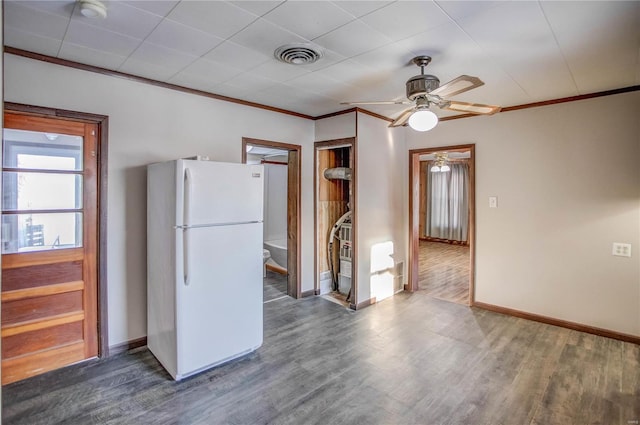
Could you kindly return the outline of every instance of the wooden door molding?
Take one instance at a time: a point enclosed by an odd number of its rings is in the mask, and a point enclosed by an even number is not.
[[[426,154],[442,151],[470,151],[471,155],[469,162],[469,244],[470,250],[469,305],[473,306],[475,302],[475,182],[475,144],[444,146],[439,147],[414,149],[409,151],[409,254],[408,281],[404,289],[409,292],[413,292],[419,289],[418,279],[419,275],[419,229],[420,219],[419,215],[420,193],[420,156]]]
[[[242,137],[242,152],[241,156],[243,164],[247,162],[247,153],[246,149],[247,145],[259,146],[284,150],[288,151],[287,204],[287,294],[294,298],[301,298],[306,295],[301,290],[301,256],[300,256],[301,244],[301,145]]]
[[[314,291],[316,295],[320,295],[320,285],[318,271],[318,221],[317,215],[318,207],[318,156],[317,154],[318,150],[342,147],[351,147],[350,166],[352,170],[351,187],[351,210],[352,214],[351,218],[352,228],[352,275],[351,280],[352,296],[352,300],[349,304],[349,308],[356,310],[363,307],[363,305],[358,305],[357,265],[358,259],[357,252],[358,244],[357,229],[358,231],[357,219],[357,137],[351,137],[314,142],[314,176],[313,180],[314,206]]]
[[[98,192],[96,202],[97,224],[98,231],[95,249],[97,253],[97,262],[94,266],[97,272],[97,324],[98,340],[97,353],[99,357],[109,357],[108,328],[107,288],[107,217],[108,137],[108,116],[102,115],[9,102],[4,102],[4,108],[5,112],[12,112],[37,117],[53,118],[95,124],[97,128],[95,139],[95,154],[97,158],[97,170],[96,175]],[[84,154],[92,155],[91,151]]]

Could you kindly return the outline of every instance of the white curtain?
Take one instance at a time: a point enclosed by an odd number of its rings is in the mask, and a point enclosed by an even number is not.
[[[434,163],[430,162],[426,168],[427,190],[426,223],[426,236],[435,238],[459,241],[468,241],[468,202],[469,168],[467,163],[449,163],[450,171],[446,172],[429,172]]]

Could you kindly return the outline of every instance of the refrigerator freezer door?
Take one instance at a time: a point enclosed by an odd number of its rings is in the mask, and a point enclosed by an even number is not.
[[[178,160],[178,191],[183,203],[178,209],[178,225],[198,226],[213,224],[256,222],[263,221],[263,166],[234,163],[227,163],[206,161]]]
[[[185,256],[183,275],[185,279],[177,279],[177,315],[176,320],[178,340],[178,379],[252,351],[262,345],[263,333],[262,254],[262,223],[238,225],[176,229],[178,243],[184,242]]]

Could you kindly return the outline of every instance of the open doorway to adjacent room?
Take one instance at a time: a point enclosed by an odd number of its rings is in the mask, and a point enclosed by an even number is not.
[[[472,305],[474,300],[474,280],[475,176],[474,145],[457,146],[410,150],[410,222],[411,260],[409,286],[410,291],[420,290],[435,298],[466,305]]]
[[[264,165],[264,218],[263,257],[265,262],[264,269],[264,301],[268,302],[288,296],[295,298],[301,298],[301,284],[299,276],[300,264],[299,254],[300,250],[300,154],[301,146],[271,141],[243,138],[242,145],[242,158],[244,163]]]

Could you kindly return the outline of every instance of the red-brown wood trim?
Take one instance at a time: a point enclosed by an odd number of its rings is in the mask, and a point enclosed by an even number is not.
[[[320,286],[318,272],[318,255],[317,236],[318,232],[317,209],[318,188],[317,171],[318,162],[317,153],[319,149],[328,149],[342,146],[346,147],[350,145],[351,149],[351,160],[352,175],[351,184],[353,201],[351,206],[352,234],[352,278],[351,276],[352,299],[357,300],[357,234],[357,140],[357,136],[350,138],[345,138],[314,142],[313,177],[313,198],[314,220],[313,224],[314,232],[314,249],[313,253],[314,259],[314,289],[316,294],[320,295]],[[356,133],[357,131],[357,113],[356,115]]]
[[[288,274],[287,269],[271,264],[267,264],[269,263],[265,264],[265,268],[270,271],[286,276]]]
[[[279,165],[288,166],[288,163],[284,162],[270,161],[262,160],[261,163],[262,164]]]
[[[469,166],[469,236],[468,241],[470,249],[469,305],[474,305],[475,299],[475,187],[475,144],[445,146],[430,148],[422,148],[409,150],[409,253],[408,282],[404,287],[405,291],[413,292],[419,289],[418,279],[419,257],[419,220],[418,215],[420,190],[419,185],[420,155],[443,151],[452,152],[463,152],[470,151]]]
[[[275,107],[265,105],[199,90],[134,75],[90,65],[80,63],[24,50],[6,46],[4,46],[4,52],[18,56],[54,64],[96,73],[108,76],[126,79],[132,81],[143,83],[177,91],[209,98],[261,109],[307,119],[314,119],[311,116]]]
[[[479,302],[473,302],[475,303],[471,306],[498,313],[551,325],[614,339],[636,344],[640,345],[640,336],[636,336],[606,329],[550,317],[522,311],[505,307]]]
[[[311,289],[313,290],[308,290],[301,293],[301,297],[299,298],[304,298],[316,295],[315,290]]]
[[[617,89],[603,91],[580,95],[553,99],[542,101],[504,107],[499,112],[499,113],[532,108],[557,104],[577,101],[632,92],[640,90],[640,85],[636,85]],[[476,114],[462,114],[440,118],[440,121],[446,121],[470,117],[483,116]]]
[[[393,122],[395,120],[390,118],[373,112],[365,109],[360,108],[356,108],[356,111],[363,114],[389,122]]]
[[[359,310],[363,308],[367,307],[371,305],[376,304],[377,300],[375,296],[371,298],[366,300],[362,302],[356,304],[352,303],[349,306],[350,309],[355,310]]]
[[[98,114],[81,112],[55,108],[9,102],[4,102],[4,111],[13,112],[18,112],[35,116],[52,117],[96,124],[98,129],[97,139],[98,179],[98,185],[99,195],[97,208],[98,218],[98,243],[97,247],[98,269],[97,283],[98,287],[98,357],[109,357],[108,332],[107,273],[107,241],[108,169],[108,128],[109,120],[108,116]],[[4,51],[10,53],[7,49],[20,50],[6,47]]]
[[[147,345],[147,336],[135,339],[111,346],[109,349],[110,356],[112,356],[124,353],[130,350],[136,349]]]
[[[36,53],[4,45],[4,52],[18,56],[91,72],[109,76],[116,77],[200,96],[284,114],[312,120],[319,120],[353,112],[360,112],[392,123],[394,119],[357,107],[353,107],[348,109],[314,117],[292,111],[207,92],[201,90],[193,89],[121,72]],[[626,87],[580,95],[504,107],[498,113],[549,105],[576,101],[631,92],[640,90],[640,85]],[[481,116],[477,114],[460,114],[440,118],[439,121],[444,121]]]

